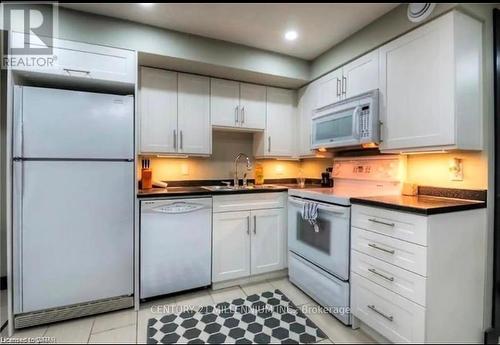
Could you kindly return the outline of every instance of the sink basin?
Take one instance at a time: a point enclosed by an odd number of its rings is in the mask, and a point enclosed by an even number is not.
[[[211,191],[225,191],[242,190],[263,189],[277,189],[281,188],[280,186],[272,185],[254,185],[250,186],[240,186],[236,188],[233,186],[204,186],[201,188]]]
[[[280,189],[284,187],[277,185],[269,185],[263,184],[265,185],[255,185],[250,188],[257,189]]]
[[[211,191],[231,191],[235,189],[233,186],[204,186],[201,188]]]

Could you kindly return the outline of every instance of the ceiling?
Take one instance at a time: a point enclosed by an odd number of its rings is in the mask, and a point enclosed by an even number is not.
[[[304,59],[311,60],[397,6],[398,3],[232,3],[156,3],[146,6],[136,3],[59,3],[61,6],[77,10],[120,18],[164,28],[236,43],[272,51]],[[287,30],[296,30],[299,37],[294,41],[286,41],[283,36]]]

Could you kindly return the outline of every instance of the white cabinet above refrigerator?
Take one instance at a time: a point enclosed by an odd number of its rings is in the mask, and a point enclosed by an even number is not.
[[[137,72],[137,60],[135,51],[91,44],[56,38],[52,38],[49,46],[52,50],[52,62],[42,66],[30,65],[17,65],[12,67],[13,70],[20,72],[32,72],[47,76],[53,79],[66,79],[71,78],[75,81],[78,80],[82,83],[91,82],[109,83],[115,85],[122,84],[135,85]],[[30,41],[30,45],[36,47],[40,39],[34,35],[26,35],[20,32],[11,32],[10,39],[11,46],[24,46],[26,40]]]

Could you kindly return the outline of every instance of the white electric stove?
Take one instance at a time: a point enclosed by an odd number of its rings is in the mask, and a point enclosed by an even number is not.
[[[355,197],[399,194],[402,178],[405,168],[405,160],[399,156],[377,156],[369,157],[335,159],[333,168],[334,188],[326,188],[290,189],[288,203],[288,225],[289,273],[290,280],[323,306],[345,324],[350,324],[349,260],[350,254],[350,198]],[[302,209],[307,202],[313,202],[318,204],[318,213],[317,222],[319,226],[317,230],[307,221],[302,218]]]

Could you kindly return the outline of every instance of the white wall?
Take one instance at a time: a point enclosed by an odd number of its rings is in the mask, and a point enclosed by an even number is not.
[[[237,44],[164,29],[119,19],[76,11],[63,8],[59,8],[59,38],[136,50],[147,55],[168,57],[168,58],[186,62],[184,65],[195,64],[207,65],[213,68],[234,69],[241,71],[243,76],[250,74],[255,77],[274,76],[278,84],[281,78],[285,83],[294,81],[297,86],[309,81],[309,62],[298,58]]]

